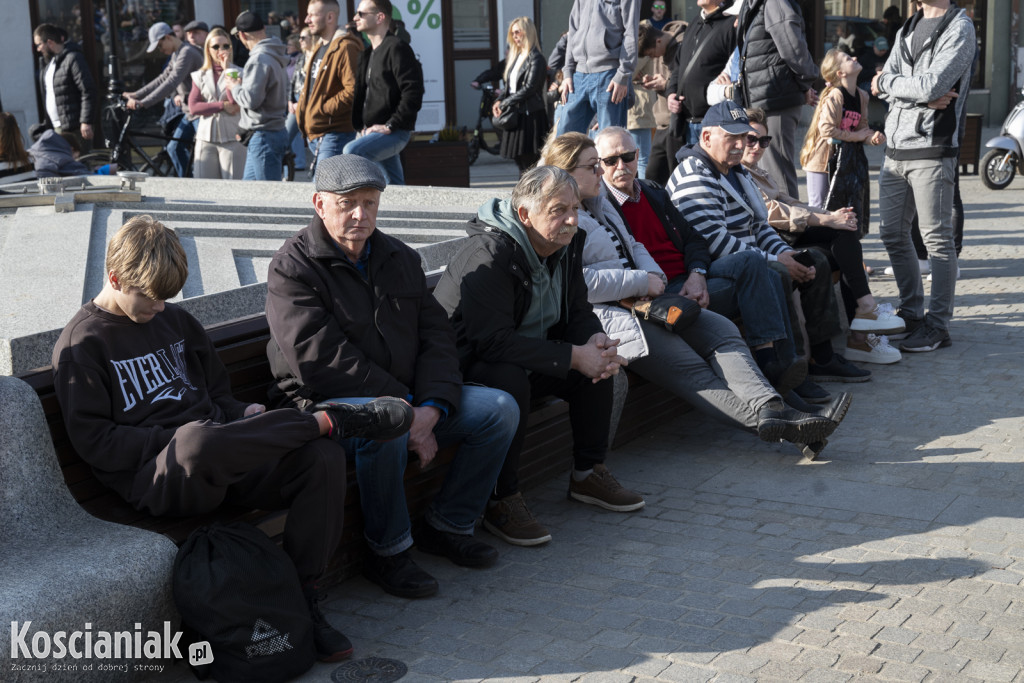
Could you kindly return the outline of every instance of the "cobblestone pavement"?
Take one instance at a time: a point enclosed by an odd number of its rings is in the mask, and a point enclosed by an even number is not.
[[[1024,681],[1024,512],[1020,501],[1024,483],[1024,236],[1021,232],[1024,180],[999,193],[986,190],[976,176],[963,178],[967,223],[951,348],[906,357],[897,365],[876,368],[872,382],[843,386],[855,395],[849,415],[818,462],[801,464],[794,449],[720,427],[692,412],[610,454],[609,466],[623,483],[644,493],[647,507],[631,515],[606,512],[566,500],[563,478],[527,493],[536,514],[552,531],[554,542],[539,548],[512,548],[481,530],[479,536],[500,546],[501,560],[493,570],[467,570],[416,552],[416,560],[442,582],[438,597],[414,601],[390,597],[361,577],[332,588],[326,607],[330,621],[354,640],[357,658],[388,657],[409,666],[404,681],[847,681],[851,679],[925,681]],[[875,232],[864,240],[868,263],[879,273],[888,261]],[[343,680],[339,665],[318,664],[302,681]],[[882,300],[894,300],[894,279],[875,276],[871,285]]]

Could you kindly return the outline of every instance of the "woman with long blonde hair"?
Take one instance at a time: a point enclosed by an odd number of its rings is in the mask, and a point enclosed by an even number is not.
[[[509,48],[504,71],[506,90],[503,98],[494,104],[493,113],[496,117],[509,108],[515,108],[518,113],[518,126],[513,130],[506,130],[501,141],[501,156],[515,161],[521,173],[535,164],[539,158],[539,151],[544,144],[549,126],[544,96],[547,73],[547,63],[540,51],[536,28],[528,17],[523,16],[512,20],[508,28],[507,41]]]
[[[204,62],[202,67],[191,74],[193,84],[189,99],[189,112],[199,116],[195,146],[193,174],[195,178],[242,179],[246,158],[246,149],[236,138],[240,116],[240,107],[234,100],[224,80],[224,74],[230,72],[241,73],[241,68],[233,63],[233,52],[230,36],[223,28],[215,28],[208,34],[204,47]]]

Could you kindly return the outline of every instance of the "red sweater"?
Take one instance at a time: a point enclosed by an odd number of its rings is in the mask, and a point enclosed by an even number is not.
[[[643,244],[670,281],[687,272],[683,253],[678,250],[669,238],[660,218],[649,203],[642,191],[638,202],[627,201],[620,206],[623,214],[637,241]]]

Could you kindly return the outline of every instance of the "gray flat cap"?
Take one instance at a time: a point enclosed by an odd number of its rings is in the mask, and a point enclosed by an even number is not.
[[[363,157],[351,154],[340,154],[326,159],[318,163],[315,178],[315,190],[342,194],[361,188],[370,187],[383,191],[387,184],[386,178],[380,167],[374,162]]]

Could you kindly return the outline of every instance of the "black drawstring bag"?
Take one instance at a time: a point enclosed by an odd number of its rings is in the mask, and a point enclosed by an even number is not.
[[[831,150],[828,163],[829,189],[825,206],[826,211],[833,211],[846,207],[853,208],[857,215],[858,230],[859,238],[869,233],[870,217],[870,197],[868,161],[861,142],[834,142],[831,146]]]

